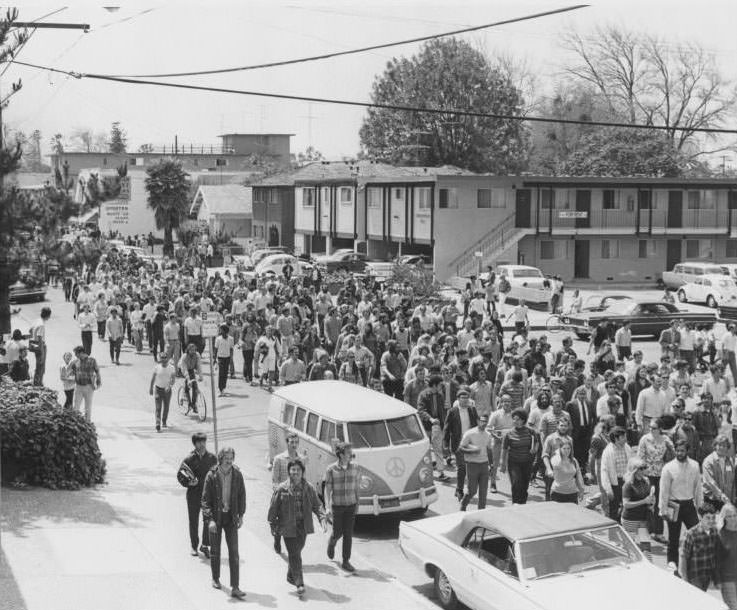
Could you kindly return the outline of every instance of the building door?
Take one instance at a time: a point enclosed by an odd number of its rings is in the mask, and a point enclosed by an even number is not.
[[[575,223],[575,228],[590,228],[591,204],[591,191],[587,190],[576,190],[576,212],[585,213],[585,217],[582,213],[581,216],[576,218]],[[587,261],[586,266],[587,273],[586,277],[588,277],[588,242],[586,242]]]
[[[516,192],[516,202],[515,225],[516,228],[532,228],[531,207],[531,189],[518,189]]]
[[[575,240],[574,257],[574,278],[589,278],[590,246],[590,242],[587,240]]]
[[[666,265],[666,270],[672,270],[675,265],[681,262],[682,252],[682,239],[668,239],[667,242]]]
[[[728,227],[730,235],[737,221],[737,191],[728,191],[728,208],[729,212],[728,223],[729,225]]]
[[[679,190],[671,190],[668,194],[668,201],[667,224],[667,228],[682,228],[683,224],[682,220],[683,212],[683,192]]]

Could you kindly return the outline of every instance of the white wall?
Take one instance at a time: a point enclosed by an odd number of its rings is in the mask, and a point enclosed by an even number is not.
[[[405,237],[405,191],[404,187],[392,187],[390,194],[390,229],[389,233],[392,238],[404,241]]]

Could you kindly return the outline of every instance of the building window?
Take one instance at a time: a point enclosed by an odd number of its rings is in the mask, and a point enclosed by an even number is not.
[[[555,241],[540,241],[540,259],[555,259]]]
[[[477,208],[491,208],[491,189],[477,189]]]
[[[555,192],[551,189],[545,189],[541,191],[541,209],[555,209]]]
[[[199,160],[198,158],[194,158],[193,160],[193,164],[195,167],[199,166]]]
[[[652,203],[652,191],[639,190],[638,193],[638,199],[639,205],[641,210],[650,208]]]
[[[314,190],[311,188],[303,188],[302,193],[302,203],[303,207],[314,207],[315,202],[314,197]]]
[[[657,242],[654,240],[638,240],[638,258],[646,258],[651,257],[656,255],[656,246]]]
[[[687,196],[687,208],[690,210],[696,210],[700,209],[701,205],[701,191],[688,191]],[[691,241],[697,241],[696,239]]]
[[[728,239],[726,242],[726,258],[737,258],[737,239]]]
[[[430,188],[418,188],[415,193],[416,195],[416,207],[417,211],[427,212],[432,208],[430,193]]]
[[[277,204],[280,202],[279,193],[278,189],[274,188],[270,188],[268,192],[268,200],[269,204]]]
[[[331,199],[330,194],[330,187],[322,187],[320,191],[321,195],[321,203],[330,203]]]
[[[626,211],[629,212],[633,212],[635,208],[635,203],[634,196],[630,194],[631,195],[627,195],[626,204]]]
[[[608,189],[603,191],[603,201],[602,206],[604,210],[609,210],[618,209],[617,203],[615,199],[615,190]]]
[[[378,208],[381,206],[382,198],[382,190],[379,188],[367,188],[367,204],[368,208]]]
[[[439,208],[444,209],[454,208],[458,208],[458,201],[457,190],[454,188],[440,188],[439,191]]]
[[[341,205],[352,205],[353,199],[353,191],[352,187],[340,187],[339,192],[339,199]]]
[[[619,240],[602,240],[601,245],[601,259],[619,258]]]
[[[216,160],[216,167],[222,167],[227,166],[227,160],[223,158],[219,158],[217,159]]]
[[[394,198],[397,199],[402,199],[404,198],[403,189],[399,188],[395,188],[397,189],[394,189]]]
[[[699,258],[699,240],[686,240],[686,258]]]

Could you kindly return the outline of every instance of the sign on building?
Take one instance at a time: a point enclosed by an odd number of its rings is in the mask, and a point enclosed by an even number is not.
[[[129,201],[117,199],[106,202],[102,205],[101,211],[100,226],[107,228],[113,228],[129,224]]]
[[[584,219],[588,218],[588,211],[570,210],[563,210],[559,212],[559,218],[564,219]]]

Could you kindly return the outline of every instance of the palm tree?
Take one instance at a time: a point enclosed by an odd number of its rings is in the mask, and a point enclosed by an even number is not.
[[[171,160],[163,160],[148,169],[145,182],[148,193],[148,207],[154,211],[156,228],[164,231],[164,237],[163,254],[171,257],[174,253],[172,236],[174,231],[187,216],[190,190],[188,175],[182,168],[181,164]]]

